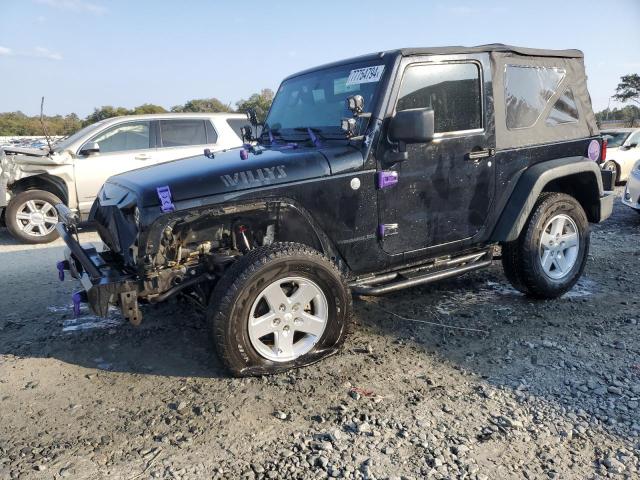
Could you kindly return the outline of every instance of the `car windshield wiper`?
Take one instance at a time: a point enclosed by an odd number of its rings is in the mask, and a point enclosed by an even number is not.
[[[269,125],[265,123],[263,129],[263,133],[262,131],[261,137],[265,135],[265,132],[267,136],[268,136],[270,144],[273,145],[277,143],[276,140],[280,140],[284,142],[286,142],[286,141],[282,136],[282,135],[279,131],[279,129],[272,129]]]
[[[322,134],[322,130],[317,128],[309,127],[298,127],[293,129],[296,131],[306,132],[309,138],[315,147],[320,147],[322,144],[321,140],[327,140]]]

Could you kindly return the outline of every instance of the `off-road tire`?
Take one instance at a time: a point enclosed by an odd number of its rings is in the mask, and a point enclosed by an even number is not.
[[[276,373],[314,363],[338,351],[351,328],[352,316],[352,297],[341,273],[331,261],[319,252],[305,245],[293,243],[275,243],[269,246],[253,249],[232,265],[214,288],[206,312],[207,319],[217,353],[224,366],[235,376],[250,376]],[[278,362],[266,359],[256,351],[249,338],[248,325],[251,307],[263,288],[276,280],[292,276],[302,276],[315,282],[321,289],[327,300],[329,314],[325,330],[317,342],[309,352],[292,361]]]
[[[518,239],[511,242],[507,242],[502,245],[502,262],[505,274],[513,287],[531,297],[542,299],[551,299],[559,297],[571,289],[582,275],[587,260],[590,241],[590,229],[586,215],[582,207],[575,198],[563,193],[547,192],[540,196],[529,217]],[[578,244],[579,248],[575,263],[567,275],[560,279],[553,279],[544,272],[540,260],[540,240],[544,227],[550,219],[559,214],[563,214],[570,217],[575,223],[578,230],[579,240]]]
[[[13,237],[24,243],[35,244],[48,243],[58,238],[58,234],[55,229],[45,235],[40,236],[30,235],[24,232],[20,226],[20,222],[16,217],[19,208],[26,202],[30,200],[40,201],[44,201],[54,206],[62,202],[57,196],[47,191],[34,189],[21,192],[14,196],[10,201],[5,212],[5,222],[8,230]]]

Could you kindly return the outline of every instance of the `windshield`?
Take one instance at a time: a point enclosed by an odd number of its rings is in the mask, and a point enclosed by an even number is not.
[[[88,126],[65,138],[56,143],[53,147],[53,152],[60,152],[70,147],[72,144],[86,136],[90,135],[92,133],[103,125],[104,121],[102,121]]]
[[[373,108],[385,68],[379,61],[347,65],[316,71],[291,78],[282,83],[275,97],[266,121],[267,128],[286,136],[294,133],[295,129],[312,128],[324,133],[345,134],[340,130],[341,119],[354,116],[346,107],[346,97],[358,94],[364,98],[364,110],[369,111]],[[360,122],[359,129],[365,122]]]
[[[607,140],[607,147],[610,148],[620,147],[624,142],[630,134],[630,132],[618,132],[610,131],[608,132],[603,132],[604,139]]]

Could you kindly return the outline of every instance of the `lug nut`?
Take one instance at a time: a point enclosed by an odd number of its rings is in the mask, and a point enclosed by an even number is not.
[[[294,324],[297,325],[301,325],[302,323],[302,319],[298,317],[297,316],[294,320]]]
[[[281,320],[278,318],[277,318],[273,320],[273,325],[277,326],[278,325],[280,324]]]
[[[282,303],[279,307],[279,310],[282,312],[286,311],[286,306],[283,304]]]

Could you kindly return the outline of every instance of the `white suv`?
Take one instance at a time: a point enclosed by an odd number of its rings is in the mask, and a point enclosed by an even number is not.
[[[45,243],[57,238],[55,227],[58,220],[54,204],[63,202],[83,217],[88,213],[98,191],[107,178],[116,174],[150,165],[200,155],[208,147],[212,152],[242,146],[241,129],[247,122],[246,115],[221,113],[195,114],[161,114],[115,117],[95,123],[56,143],[50,153],[48,148],[40,149],[6,148],[0,151],[0,213],[3,207],[6,226],[14,237],[29,243]]]
[[[616,182],[623,182],[627,180],[634,165],[640,158],[640,128],[619,128],[621,129],[602,130],[601,133],[608,143],[606,161],[602,166],[603,169],[612,171]]]

